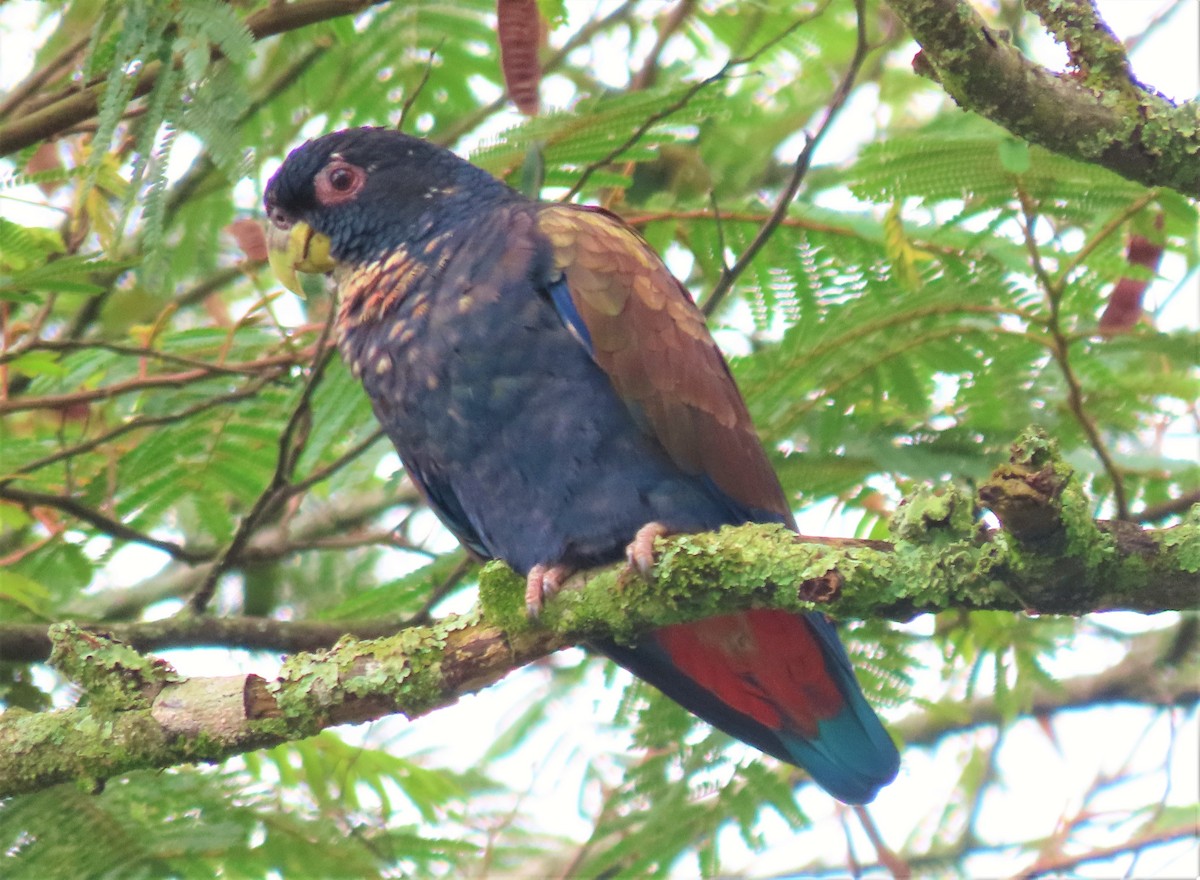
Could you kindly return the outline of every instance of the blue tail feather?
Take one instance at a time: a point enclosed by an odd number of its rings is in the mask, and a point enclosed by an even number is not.
[[[809,614],[807,619],[821,644],[829,671],[847,703],[838,715],[818,723],[819,736],[813,741],[784,731],[778,737],[793,760],[807,770],[820,785],[840,800],[849,803],[866,803],[873,799],[880,788],[893,780],[899,768],[899,755],[894,743],[863,695],[833,624],[820,614]]]
[[[804,768],[820,786],[841,801],[853,804],[867,803],[897,775],[900,758],[895,745],[863,695],[835,628],[822,614],[806,615],[824,656],[827,668],[846,704],[836,716],[818,722],[818,736],[811,740],[793,731],[772,729],[731,708],[682,672],[650,636],[635,648],[608,642],[596,644],[597,648],[708,723],[780,760]]]

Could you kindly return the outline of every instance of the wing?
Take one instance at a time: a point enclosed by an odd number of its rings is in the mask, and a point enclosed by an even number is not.
[[[770,511],[794,526],[789,505],[753,427],[744,402],[699,310],[648,243],[616,216],[602,209],[568,205],[547,205],[538,214],[538,227],[551,244],[555,268],[563,277],[549,291],[561,316],[610,378],[618,394],[683,471],[707,477],[728,496],[747,508]]]

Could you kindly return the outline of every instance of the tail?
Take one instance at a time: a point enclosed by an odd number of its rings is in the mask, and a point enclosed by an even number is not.
[[[822,788],[844,803],[868,803],[898,772],[899,756],[892,741],[864,697],[833,625],[822,615],[760,610],[658,629],[633,648],[607,643],[597,646],[616,661],[708,723],[778,759],[805,769]]]

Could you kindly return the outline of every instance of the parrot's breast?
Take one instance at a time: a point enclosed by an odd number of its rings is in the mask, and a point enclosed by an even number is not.
[[[511,217],[504,236],[499,223],[441,238],[439,247],[405,248],[347,275],[341,286],[340,348],[347,363],[364,384],[377,415],[409,471],[453,531],[469,545],[522,571],[550,559],[581,567],[619,559],[629,538],[646,522],[657,521],[684,532],[707,529],[746,518],[706,479],[682,471],[638,422],[580,340],[563,321],[546,291],[555,271],[534,232],[514,240]]]

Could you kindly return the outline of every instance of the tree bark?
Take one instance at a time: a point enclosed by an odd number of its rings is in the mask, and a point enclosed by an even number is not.
[[[1073,70],[1059,74],[1029,60],[998,31],[989,27],[967,0],[887,0],[923,49],[914,60],[914,69],[937,80],[960,106],[994,121],[1017,136],[1074,159],[1097,164],[1144,185],[1169,187],[1191,197],[1200,197],[1200,106],[1193,101],[1177,105],[1133,79],[1122,49],[1088,0],[1063,0],[1059,3],[1031,0],[1026,5],[1039,14],[1048,30],[1068,48]]]
[[[294,654],[272,683],[255,676],[183,679],[165,662],[71,623],[51,626],[52,664],[84,689],[88,705],[50,713],[7,712],[0,720],[0,798],[74,779],[99,781],[125,771],[197,761],[212,761],[316,733],[327,727],[401,713],[411,718],[445,706],[560,648],[596,637],[630,640],[655,627],[751,608],[770,607],[793,611],[823,610],[838,616],[908,619],[916,614],[953,608],[1081,614],[1108,609],[1151,611],[1192,608],[1200,591],[1200,506],[1182,524],[1164,530],[1143,530],[1130,523],[1102,524],[1087,517],[1090,506],[1049,439],[1034,429],[1014,444],[1011,460],[980,488],[980,498],[997,513],[1006,530],[982,530],[973,501],[955,489],[919,492],[905,501],[892,524],[897,543],[805,538],[778,526],[749,525],[662,540],[653,582],[618,566],[578,575],[534,623],[526,618],[523,580],[500,562],[486,566],[480,578],[480,611],[375,639],[343,638],[329,650]],[[1174,700],[1195,699],[1195,688],[1172,691]],[[137,638],[134,625],[122,633]]]

